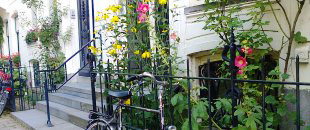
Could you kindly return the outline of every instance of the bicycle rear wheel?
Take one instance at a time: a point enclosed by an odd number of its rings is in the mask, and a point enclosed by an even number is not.
[[[1,92],[0,90],[0,116],[1,116],[3,112],[6,105],[6,103],[8,98],[8,94],[6,93],[2,90]]]
[[[105,121],[101,120],[95,120],[91,122],[90,122],[86,128],[86,130],[113,130],[115,129],[111,129],[111,128]]]

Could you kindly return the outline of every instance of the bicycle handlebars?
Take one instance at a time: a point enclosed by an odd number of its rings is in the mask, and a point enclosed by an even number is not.
[[[126,79],[128,80],[125,81],[129,82],[139,79],[141,79],[145,77],[149,77],[150,78],[154,81],[155,81],[156,84],[165,85],[169,84],[165,81],[158,81],[155,77],[155,76],[148,72],[142,72],[144,73],[137,75],[139,76],[132,76]]]

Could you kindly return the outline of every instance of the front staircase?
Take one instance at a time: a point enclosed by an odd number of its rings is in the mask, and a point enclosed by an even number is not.
[[[51,117],[51,121],[54,126],[48,128],[46,124],[47,119],[46,108],[46,101],[44,100],[36,103],[36,109],[32,110],[17,112],[13,112],[11,116],[21,123],[26,127],[30,129],[37,130],[45,129],[58,130],[62,129],[65,130],[74,130],[85,129],[88,121],[88,115],[90,110],[92,110],[91,89],[90,83],[90,79],[91,78],[87,77],[76,76],[71,80],[64,86],[55,93],[49,93],[49,101]],[[100,89],[96,88],[97,107],[99,110],[101,104],[100,99],[101,99],[100,94]]]

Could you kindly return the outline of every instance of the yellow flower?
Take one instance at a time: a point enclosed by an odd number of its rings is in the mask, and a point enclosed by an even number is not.
[[[99,32],[96,30],[92,33],[97,34]]]
[[[168,30],[164,30],[162,31],[163,33],[168,32]]]
[[[110,26],[109,24],[108,31],[110,31],[114,30],[114,28],[111,24]]]
[[[122,5],[117,5],[116,8],[121,9],[122,7]]]
[[[137,32],[137,30],[134,26],[132,29],[131,27],[131,32],[135,32],[133,33]]]
[[[111,22],[115,24],[115,23],[119,22],[119,17],[117,16],[113,16],[113,19],[112,17]]]
[[[109,51],[108,49],[108,54],[112,55],[116,54],[116,49],[110,49]]]
[[[112,45],[114,49],[116,49],[120,50],[122,47],[120,44],[114,44]]]
[[[97,16],[96,15],[95,21],[97,22],[101,20],[101,17]]]
[[[140,52],[139,50],[135,50],[137,51],[133,51],[135,52],[133,53],[137,55],[141,53]]]
[[[150,0],[144,0],[144,2],[150,2]]]
[[[112,5],[110,8],[111,11],[115,13],[118,12],[120,12],[120,8],[122,8],[122,6],[120,5]]]
[[[143,58],[151,58],[151,53],[147,51],[146,51],[140,56]]]
[[[105,12],[102,16],[103,19],[105,20],[109,18],[109,15],[106,13]]]
[[[159,0],[159,4],[163,5],[167,3],[167,0]]]
[[[90,49],[92,53],[96,55],[96,54],[100,54],[101,52],[102,51],[98,49],[93,46],[88,47],[89,51]]]

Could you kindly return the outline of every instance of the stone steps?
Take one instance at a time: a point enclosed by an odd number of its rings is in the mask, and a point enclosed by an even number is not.
[[[52,102],[49,102],[50,112],[50,114],[54,116],[69,122],[82,128],[85,128],[89,119],[88,118],[88,113],[86,112],[81,111],[70,107]],[[36,106],[36,110],[37,109],[41,111],[46,112],[46,102],[44,101],[39,101],[41,102],[37,102]]]
[[[64,86],[54,93],[49,93],[49,103],[50,113],[52,117],[51,120],[52,124],[60,122],[66,122],[70,126],[85,129],[89,120],[88,116],[90,110],[92,110],[91,90],[90,84],[89,77],[82,77],[78,76],[77,78],[68,83]],[[45,100],[36,103],[36,110],[22,111],[25,113],[33,113],[29,115],[37,113],[41,116],[34,116],[35,120],[40,120],[38,124],[34,123],[38,126],[33,126],[33,123],[28,121],[30,120],[21,116],[15,116],[17,120],[21,122],[27,126],[32,126],[27,128],[36,129],[42,126],[46,126],[47,116],[46,111],[47,109]],[[101,108],[101,93],[99,88],[96,88],[97,109]],[[52,130],[58,128],[55,124],[55,127],[50,127]],[[105,97],[103,97],[103,103],[105,103]],[[61,129],[67,129],[67,127],[62,128],[58,127]],[[18,115],[17,113],[14,115]]]
[[[76,96],[66,94],[62,93],[49,93],[49,101],[63,105],[65,105],[65,106],[80,110],[80,111],[89,112],[91,109],[92,111],[92,100]],[[101,102],[97,100],[97,109],[101,108]],[[105,99],[103,99],[103,102],[105,102]]]

